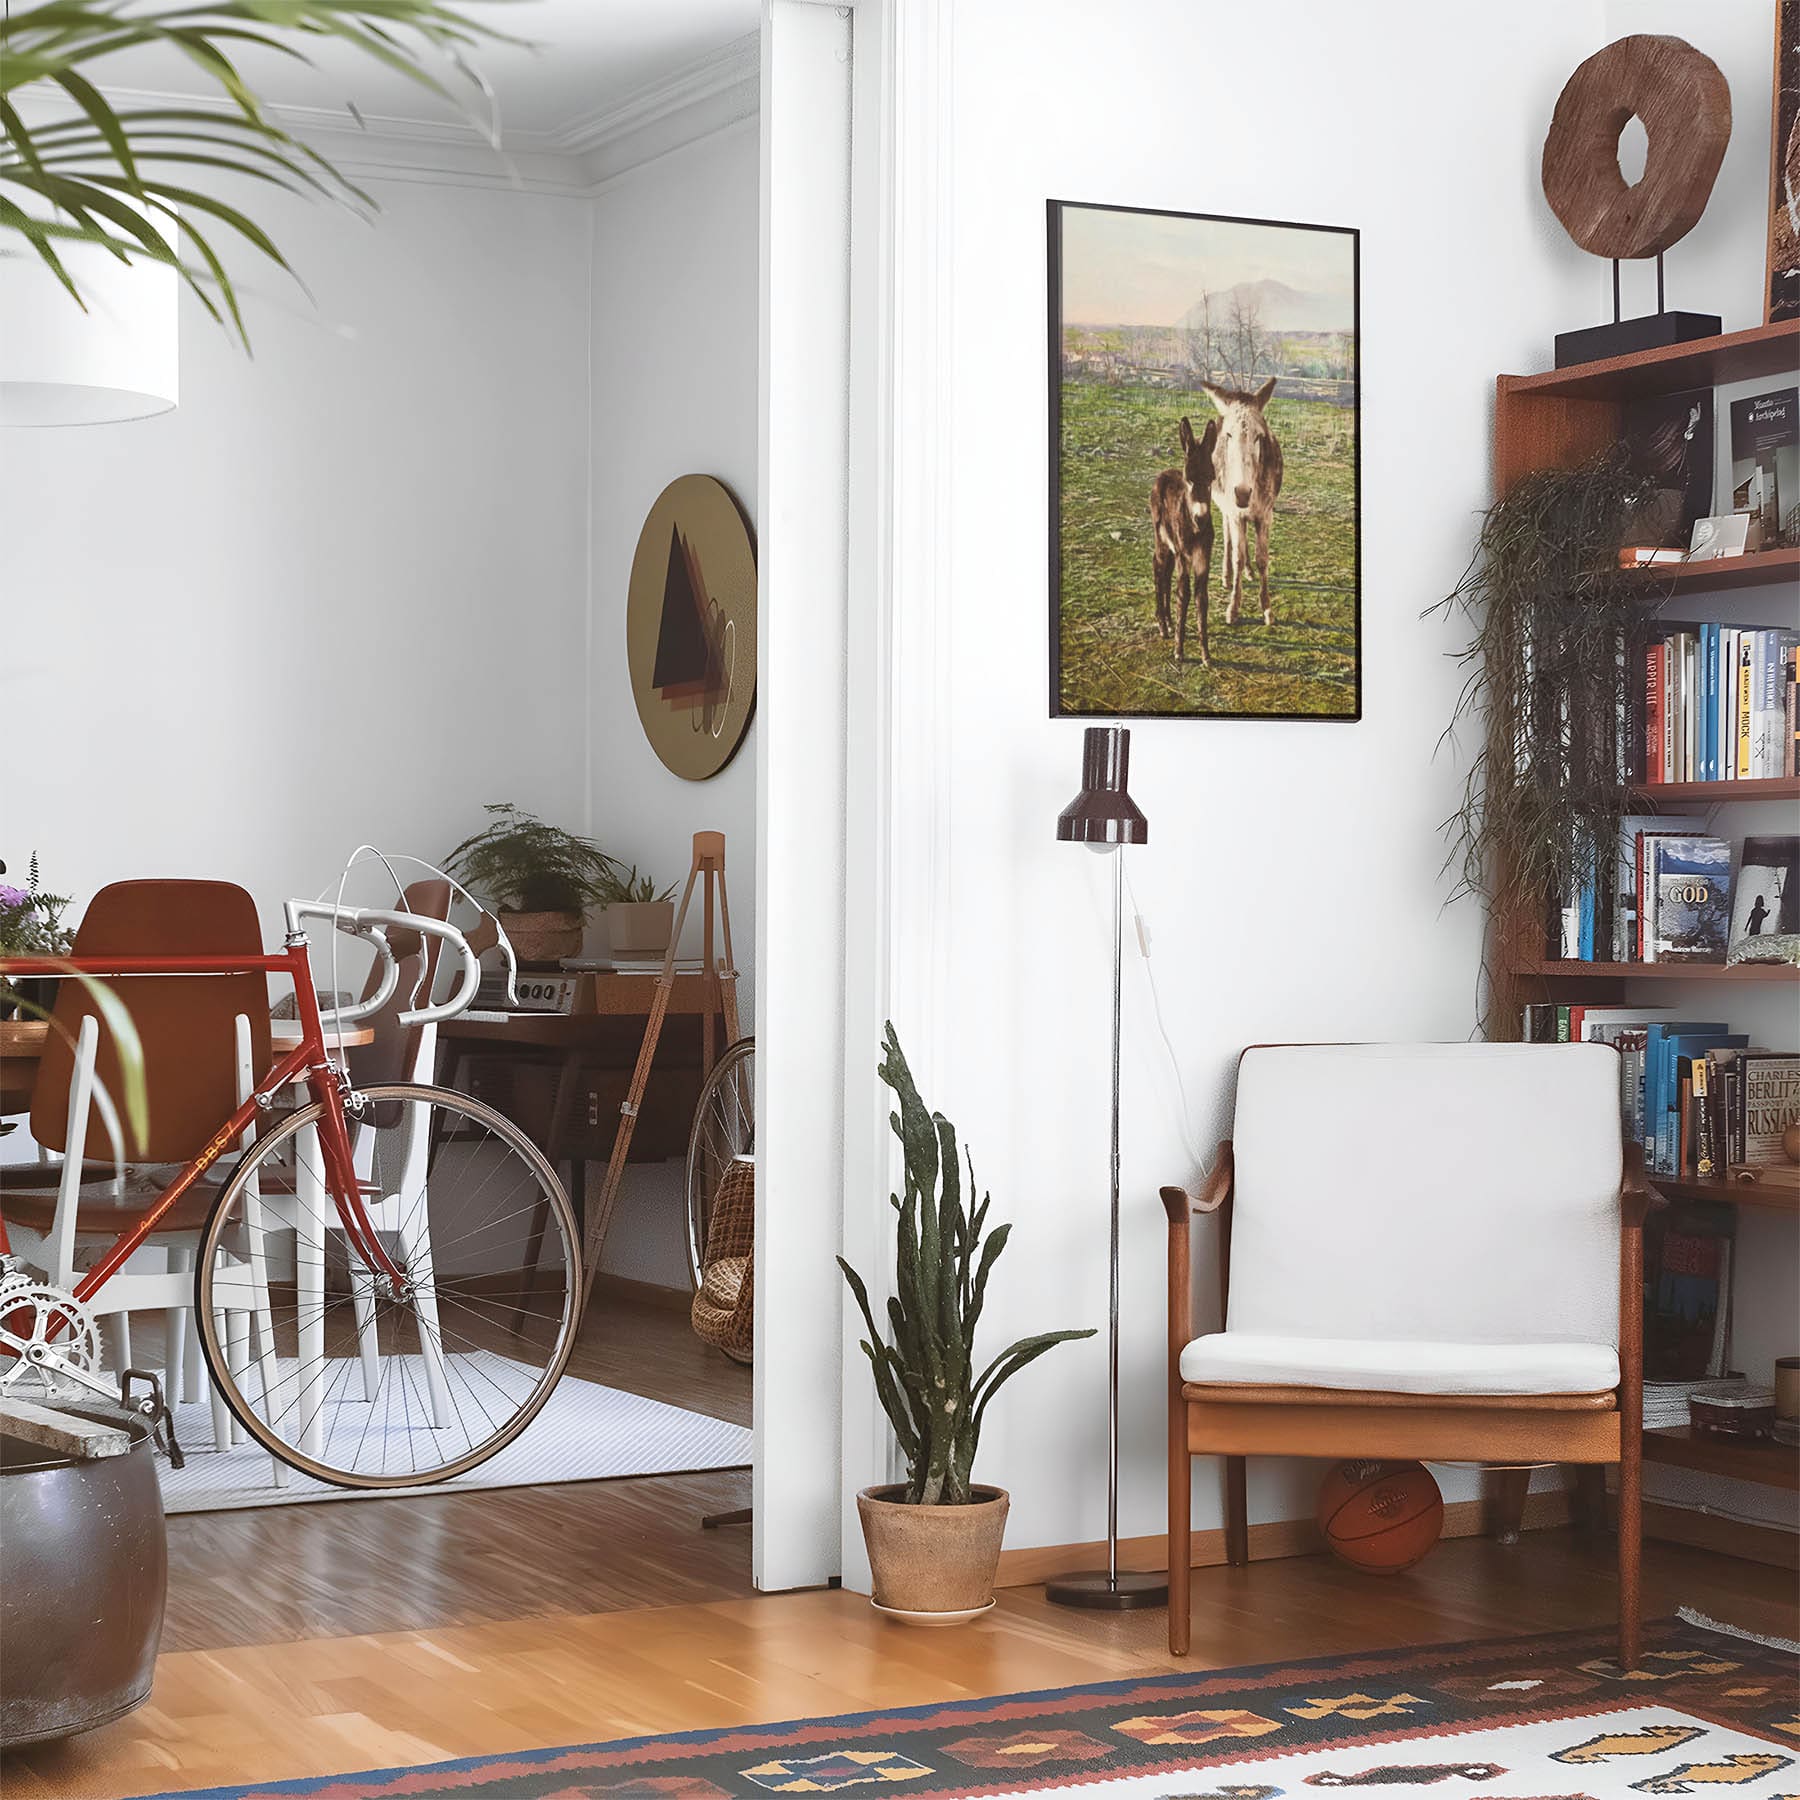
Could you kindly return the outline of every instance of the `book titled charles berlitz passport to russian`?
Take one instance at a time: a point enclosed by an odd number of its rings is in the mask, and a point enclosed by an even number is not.
[[[1782,1139],[1787,1128],[1800,1120],[1800,1054],[1747,1050],[1740,1055],[1743,1161],[1749,1164],[1778,1165],[1786,1162]]]

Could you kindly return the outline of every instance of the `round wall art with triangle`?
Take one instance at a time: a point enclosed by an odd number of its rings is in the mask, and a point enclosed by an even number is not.
[[[642,728],[663,764],[684,779],[703,780],[719,772],[738,750],[754,707],[757,635],[755,554],[748,523],[729,490],[715,478],[698,474],[679,477],[661,493],[648,514],[636,548],[628,590],[626,627],[629,674]]]

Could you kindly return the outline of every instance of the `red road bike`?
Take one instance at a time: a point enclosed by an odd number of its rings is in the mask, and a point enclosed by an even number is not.
[[[71,1384],[115,1396],[121,1385],[100,1375],[97,1326],[86,1304],[160,1231],[181,1202],[212,1194],[195,1247],[195,1307],[200,1344],[213,1379],[242,1428],[288,1466],[324,1481],[351,1488],[393,1488],[448,1479],[472,1469],[513,1441],[542,1407],[568,1364],[581,1308],[580,1229],[552,1166],[515,1125],[483,1103],[430,1083],[392,1082],[357,1089],[327,1047],[328,1025],[372,1015],[394,997],[398,959],[389,934],[435,935],[461,966],[449,999],[400,1011],[401,1026],[429,1024],[467,1008],[479,978],[479,954],[453,925],[415,914],[290,901],[284,949],[263,955],[0,959],[0,974],[116,978],[263,973],[292,979],[300,1028],[299,1045],[277,1059],[191,1161],[155,1173],[152,1199],[69,1290],[36,1279],[0,1222],[0,1393]],[[311,973],[304,920],[316,917],[371,944],[384,972],[372,995],[322,1014]],[[77,1050],[92,1071],[92,1027]],[[287,1109],[283,1097],[298,1084],[306,1103]]]

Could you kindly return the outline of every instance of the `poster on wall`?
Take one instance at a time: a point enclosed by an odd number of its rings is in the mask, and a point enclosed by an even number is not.
[[[1358,231],[1340,227],[1053,201],[1048,204],[1050,472],[1050,709],[1053,716],[1354,720],[1361,716]]]
[[[1766,318],[1769,323],[1800,316],[1800,0],[1777,0],[1772,120],[1770,216],[1768,245]]]

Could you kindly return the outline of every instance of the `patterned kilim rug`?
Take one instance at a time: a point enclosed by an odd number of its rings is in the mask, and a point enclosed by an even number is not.
[[[1649,1626],[1643,1667],[1625,1675],[1611,1658],[1610,1633],[1561,1634],[1169,1675],[881,1713],[663,1736],[311,1780],[207,1790],[186,1800],[603,1800],[757,1800],[770,1794],[883,1794],[929,1800],[1009,1795],[1079,1795],[1097,1800],[1298,1800],[1334,1788],[1434,1800],[1605,1800],[1684,1795],[1789,1800],[1800,1794],[1800,1662],[1789,1648],[1710,1629],[1690,1617]]]

